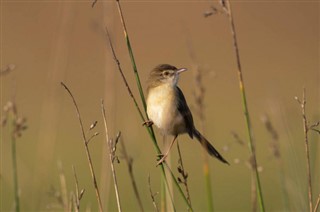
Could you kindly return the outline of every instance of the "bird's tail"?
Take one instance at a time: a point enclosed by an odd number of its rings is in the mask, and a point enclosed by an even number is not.
[[[229,165],[229,164],[226,159],[223,158],[220,154],[210,143],[197,129],[194,129],[194,130],[193,134],[202,145],[207,151],[210,155],[215,157],[220,160],[220,161]]]

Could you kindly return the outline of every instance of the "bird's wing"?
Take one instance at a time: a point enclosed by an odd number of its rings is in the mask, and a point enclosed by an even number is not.
[[[193,118],[190,110],[188,106],[185,98],[180,88],[178,86],[176,90],[176,91],[178,95],[178,110],[182,115],[185,121],[186,125],[187,131],[190,137],[193,138],[193,131],[194,127]]]

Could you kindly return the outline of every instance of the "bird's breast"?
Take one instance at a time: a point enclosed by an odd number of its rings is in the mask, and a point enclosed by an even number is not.
[[[183,122],[183,118],[177,109],[177,101],[174,87],[169,85],[165,84],[152,88],[150,88],[147,99],[147,112],[150,120],[152,120],[155,125],[166,134],[176,134],[175,130],[178,125],[181,125],[181,122]]]

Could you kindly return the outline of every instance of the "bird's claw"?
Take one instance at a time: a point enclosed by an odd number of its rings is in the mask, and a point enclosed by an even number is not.
[[[148,120],[144,122],[143,122],[142,126],[146,126],[149,127],[153,125],[153,121],[149,120]]]
[[[159,158],[156,166],[158,166],[164,162],[166,158],[167,155],[165,155],[159,154],[158,156]]]

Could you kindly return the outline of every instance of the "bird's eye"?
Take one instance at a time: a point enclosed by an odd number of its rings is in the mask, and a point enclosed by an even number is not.
[[[168,76],[169,74],[169,72],[168,71],[164,71],[163,74],[164,76]]]

